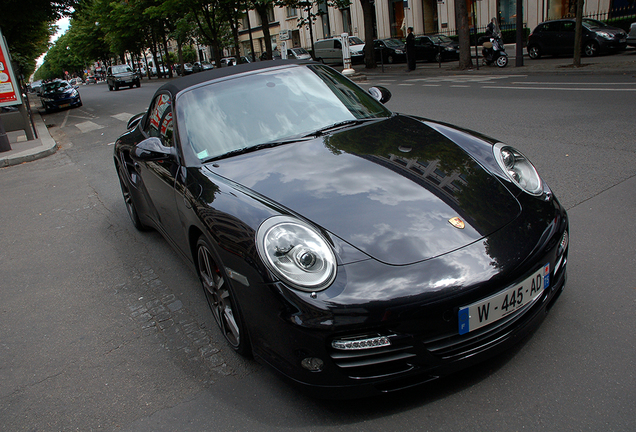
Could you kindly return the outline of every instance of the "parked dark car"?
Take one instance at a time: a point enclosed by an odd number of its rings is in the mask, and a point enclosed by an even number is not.
[[[59,80],[41,84],[40,95],[41,103],[47,113],[54,110],[71,107],[78,107],[82,106],[82,102],[80,94],[78,90],[78,86],[72,86],[67,81]]]
[[[245,64],[184,77],[165,84],[156,91],[147,113],[131,118],[128,131],[114,143],[114,163],[132,225],[141,230],[154,228],[167,238],[198,274],[215,319],[229,346],[242,355],[254,355],[298,384],[329,397],[359,396],[396,390],[422,383],[484,360],[522,340],[539,325],[565,286],[568,249],[568,216],[528,159],[513,147],[482,135],[424,118],[393,113],[382,104],[392,96],[386,88],[372,87],[367,92],[329,67],[315,62],[291,60]]]
[[[527,50],[530,59],[537,59],[544,55],[573,55],[574,49],[575,28],[576,24],[574,19],[560,19],[562,20],[547,21],[540,24],[533,30],[528,39]],[[613,27],[595,19],[584,18],[582,22],[582,54],[586,56],[594,56],[601,53],[621,51],[625,49],[627,35],[625,31],[619,28]]]
[[[126,86],[130,88],[134,86],[139,87],[141,86],[141,77],[135,72],[134,72],[130,66],[126,64],[119,65],[115,65],[108,67],[106,77],[109,91],[113,90],[118,91],[120,87]]]
[[[422,60],[438,62],[448,60],[455,60],[459,59],[459,44],[448,36],[444,35],[427,35],[423,36],[419,36],[414,38],[416,60]]]
[[[626,40],[627,45],[631,46],[636,47],[636,22],[630,25],[630,30]]]
[[[397,39],[385,39],[381,40],[374,40],[374,44],[375,58],[376,62],[381,62],[391,64],[406,61],[406,55],[405,44],[401,41]]]

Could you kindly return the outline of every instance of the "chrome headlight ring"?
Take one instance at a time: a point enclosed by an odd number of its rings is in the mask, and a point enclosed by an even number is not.
[[[274,216],[263,222],[257,231],[256,240],[258,253],[263,261],[273,273],[287,284],[296,289],[309,292],[318,291],[328,288],[336,277],[337,269],[337,262],[333,249],[323,235],[310,225],[296,218],[288,216]]]
[[[543,194],[544,190],[542,180],[533,164],[518,150],[502,143],[498,143],[493,146],[493,153],[498,164],[507,177],[511,181],[526,193],[535,196],[539,196]]]

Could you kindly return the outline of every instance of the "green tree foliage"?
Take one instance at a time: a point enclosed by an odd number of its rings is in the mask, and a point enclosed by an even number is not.
[[[29,76],[35,68],[35,60],[47,50],[50,36],[55,33],[53,23],[64,16],[68,15],[78,0],[3,0],[0,9],[0,27],[7,41],[10,52],[20,71],[25,76]]]

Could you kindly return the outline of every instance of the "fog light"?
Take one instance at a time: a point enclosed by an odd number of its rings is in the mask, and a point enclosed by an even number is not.
[[[319,372],[323,369],[324,363],[321,359],[312,357],[304,358],[301,362],[302,367],[312,372]]]

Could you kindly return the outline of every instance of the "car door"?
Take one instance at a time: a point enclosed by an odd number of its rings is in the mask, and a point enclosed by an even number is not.
[[[546,54],[553,54],[558,53],[558,31],[560,26],[560,22],[557,21],[547,22],[540,25],[540,31],[535,33],[538,39],[538,43],[542,52]]]
[[[561,54],[573,55],[574,49],[575,27],[575,21],[561,21],[560,24],[557,52]]]
[[[174,135],[173,110],[170,95],[163,93],[157,96],[153,102],[151,111],[143,127],[144,134],[147,138],[158,138],[166,149],[174,149],[173,156],[148,160],[136,160],[136,167],[143,181],[151,214],[163,235],[171,241],[186,255],[188,249],[186,236],[181,221],[179,206],[182,200],[179,196],[183,191],[181,179],[185,172],[182,166],[180,153],[176,147],[176,143]]]
[[[424,36],[415,38],[414,44],[415,48],[415,56],[417,60],[429,60],[434,59],[435,55],[434,45],[432,41],[429,37]]]

